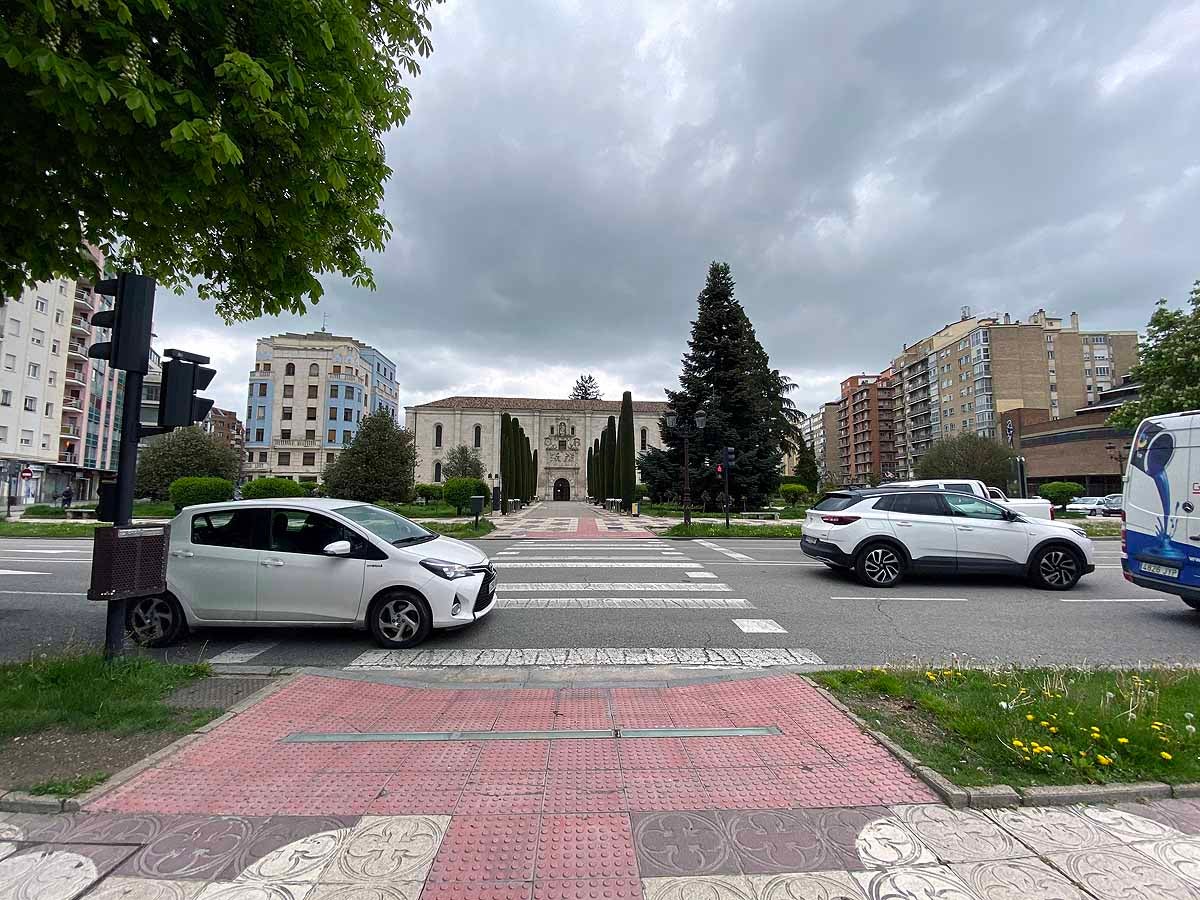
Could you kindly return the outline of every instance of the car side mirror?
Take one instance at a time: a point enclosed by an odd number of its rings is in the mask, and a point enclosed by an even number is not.
[[[1004,514],[1007,521],[1013,522],[1018,521],[1020,517],[1018,513],[1012,510],[1005,510]]]
[[[326,545],[323,549],[323,554],[331,556],[348,556],[351,552],[351,543],[347,540],[339,540]]]

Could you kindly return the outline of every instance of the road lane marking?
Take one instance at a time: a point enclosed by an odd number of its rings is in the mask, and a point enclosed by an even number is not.
[[[512,560],[516,562],[535,561],[618,561],[622,560],[635,561],[639,560],[643,561],[656,560],[660,562],[667,562],[660,557],[652,555],[587,555],[571,554],[573,555],[549,556],[525,556]],[[511,561],[506,558],[501,561],[507,564]]]
[[[0,553],[25,553],[48,554],[64,554],[73,553],[77,554],[85,552],[81,549],[76,548],[72,549],[41,549],[29,547],[30,548],[16,548],[10,549],[4,548],[0,548]]]
[[[836,596],[829,597],[833,601],[884,600],[930,601],[968,602],[968,598],[960,597],[924,597],[904,596],[888,594],[874,595]]]
[[[86,592],[69,592],[47,591],[2,590],[0,590],[0,595],[28,595],[51,596],[87,597]]]
[[[581,562],[577,561],[557,562],[532,562],[506,560],[493,560],[493,566],[507,568],[600,568],[605,569],[622,568],[697,568],[703,565],[698,562],[673,562],[669,561],[649,562]]]
[[[251,641],[233,647],[210,658],[208,662],[212,664],[239,664],[244,663],[277,646],[279,642]]]
[[[517,666],[581,666],[686,665],[728,667],[755,667],[785,665],[821,665],[824,661],[810,650],[803,648],[544,648],[540,649],[406,650],[367,650],[345,667],[352,670],[387,670],[414,667]]]
[[[34,562],[44,565],[49,564],[72,563],[84,563],[89,564],[93,561],[91,557],[83,558],[59,558],[49,559],[45,557],[4,557],[0,562],[6,563],[17,562]],[[8,574],[8,573],[0,571],[0,574]],[[48,574],[46,573],[32,573],[35,574]]]
[[[781,634],[785,634],[788,632],[773,619],[732,619],[733,624],[745,633]]]
[[[498,598],[498,608],[512,610],[541,609],[754,609],[753,605],[744,598],[702,597],[671,598],[667,597],[561,597],[545,598],[535,597],[511,598],[506,596]]]
[[[688,571],[684,573],[687,577],[697,579],[715,579],[719,576],[713,573],[702,571]]]
[[[0,569],[0,575],[50,575],[53,573],[45,572]]]
[[[696,542],[700,545],[716,551],[732,559],[747,561],[752,560],[752,557],[735,551],[724,548],[712,542],[703,540],[699,540]]]
[[[1133,603],[1156,602],[1165,602],[1174,598],[1162,597],[1116,598],[1067,597],[1066,597],[1058,598],[1060,602],[1085,603],[1091,602],[1102,603]]]
[[[558,582],[506,583],[501,581],[497,583],[497,591],[505,593],[522,592],[557,592],[566,593],[596,591],[661,593],[711,591],[727,592],[731,590],[728,584],[720,583],[697,584],[688,582]]]

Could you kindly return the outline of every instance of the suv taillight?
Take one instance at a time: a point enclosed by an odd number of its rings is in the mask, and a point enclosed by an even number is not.
[[[847,525],[852,523],[858,521],[860,517],[856,516],[836,515],[821,515],[822,522],[833,525]]]

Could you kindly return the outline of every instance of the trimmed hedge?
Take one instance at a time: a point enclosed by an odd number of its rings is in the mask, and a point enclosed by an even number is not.
[[[415,485],[415,492],[416,496],[428,502],[437,502],[442,500],[444,495],[443,485],[436,483],[419,483]]]
[[[174,480],[169,487],[169,497],[177,510],[193,505],[222,502],[232,499],[234,492],[234,484],[225,478],[194,476],[186,476]]]
[[[807,487],[801,484],[795,484],[789,483],[781,486],[780,490],[780,494],[786,504],[790,506],[794,506],[801,505],[808,497],[810,492]]]
[[[464,508],[469,508],[471,496],[480,495],[490,499],[490,491],[486,483],[480,479],[463,477],[450,479],[445,483],[444,492],[444,499],[446,503],[456,507],[457,514],[461,515]],[[489,505],[485,499],[485,508]]]
[[[247,482],[242,488],[242,499],[256,499],[296,497],[309,497],[309,492],[305,485],[290,479],[270,477]]]

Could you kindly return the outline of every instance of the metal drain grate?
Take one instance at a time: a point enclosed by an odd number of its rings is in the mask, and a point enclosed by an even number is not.
[[[485,732],[481,731],[439,732],[320,733],[294,732],[283,738],[284,743],[385,742],[513,741],[522,740],[593,740],[619,738],[630,739],[673,737],[690,738],[759,736],[777,735],[782,733],[777,726],[755,727],[695,728],[654,728]]]

